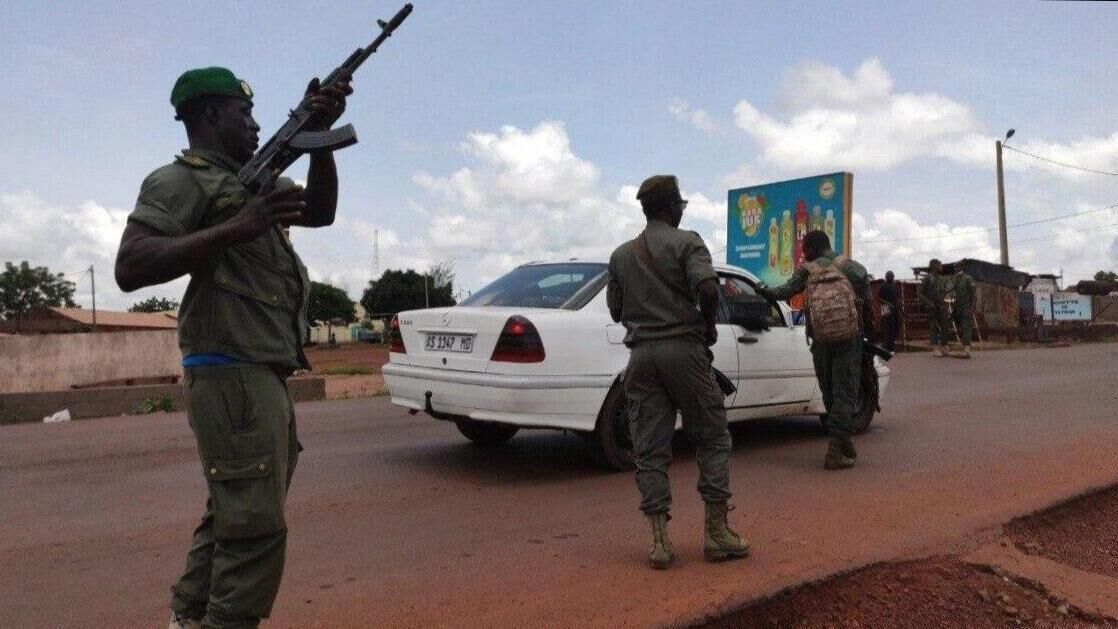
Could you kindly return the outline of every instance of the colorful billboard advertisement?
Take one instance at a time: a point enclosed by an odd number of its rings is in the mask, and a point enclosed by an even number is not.
[[[830,174],[730,190],[728,194],[728,218],[727,263],[746,269],[770,286],[780,285],[791,277],[794,270],[803,264],[802,238],[810,230],[821,230],[827,233],[836,252],[848,255],[851,249],[852,173],[835,173]]]

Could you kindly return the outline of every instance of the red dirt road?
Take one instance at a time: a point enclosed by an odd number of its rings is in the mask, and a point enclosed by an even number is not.
[[[701,561],[701,505],[693,489],[696,478],[692,452],[677,448],[673,539],[681,560],[671,570],[653,573],[643,565],[647,534],[630,474],[605,474],[592,466],[577,437],[547,432],[524,432],[498,451],[470,447],[451,425],[395,409],[384,398],[303,404],[298,409],[304,452],[289,501],[289,565],[270,627],[491,626],[660,626],[698,621],[789,585],[876,561],[969,550],[998,537],[1001,523],[1094,487],[1118,483],[1118,345],[1087,345],[1067,348],[978,353],[971,362],[905,354],[893,361],[894,381],[873,432],[858,439],[859,466],[847,472],[825,472],[820,466],[825,444],[815,418],[756,422],[734,428],[733,482],[736,526],[754,541],[753,558],[714,566]],[[0,428],[0,627],[165,627],[167,597],[204,499],[204,484],[182,413]]]

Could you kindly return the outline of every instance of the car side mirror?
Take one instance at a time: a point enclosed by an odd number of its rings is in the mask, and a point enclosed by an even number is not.
[[[751,331],[761,331],[769,329],[768,319],[772,307],[767,299],[759,295],[752,295],[744,294],[731,297],[727,301],[730,317],[730,323],[741,326]]]

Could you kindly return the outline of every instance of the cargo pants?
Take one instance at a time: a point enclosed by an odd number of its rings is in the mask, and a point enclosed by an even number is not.
[[[972,304],[956,302],[953,317],[962,345],[969,346],[972,342],[974,322],[973,308]]]
[[[208,497],[202,521],[194,532],[183,575],[172,588],[172,609],[184,618],[201,619],[203,628],[252,628],[269,615],[282,578],[285,555],[286,529],[284,506],[287,492],[297,461],[299,448],[292,402],[284,379],[267,366],[240,364],[187,368],[185,378],[189,403],[188,419],[194,433],[208,488]]]
[[[953,335],[951,329],[951,324],[946,306],[929,307],[927,314],[929,334],[929,341],[931,345],[947,345]]]
[[[850,341],[834,344],[812,343],[811,350],[815,371],[821,391],[826,413],[824,423],[828,436],[846,439],[853,435],[852,421],[858,407],[861,384],[862,354],[862,340],[857,338]]]
[[[631,350],[624,385],[631,438],[634,445],[636,464],[636,480],[641,496],[640,510],[648,515],[670,511],[671,493],[668,472],[671,463],[673,438],[677,412],[682,414],[684,430],[695,447],[699,474],[697,489],[704,502],[726,502],[731,496],[729,485],[729,460],[732,444],[728,428],[723,396],[715,381],[707,348],[698,340],[686,336],[638,342]]]

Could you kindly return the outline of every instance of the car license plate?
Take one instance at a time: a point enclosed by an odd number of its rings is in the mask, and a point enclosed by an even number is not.
[[[470,335],[436,334],[427,334],[424,348],[428,351],[442,351],[468,353],[472,352],[474,337]]]

